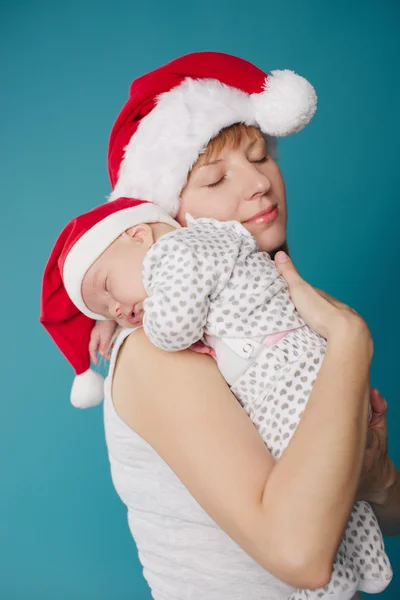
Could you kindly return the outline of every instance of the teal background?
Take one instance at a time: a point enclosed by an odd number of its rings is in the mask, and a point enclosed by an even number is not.
[[[290,68],[310,79],[319,94],[319,110],[306,131],[280,142],[281,166],[286,179],[290,212],[289,237],[292,255],[304,278],[354,306],[368,321],[376,343],[371,380],[389,400],[390,454],[400,469],[398,366],[399,230],[398,175],[399,145],[399,6],[397,2],[282,0],[167,2],[160,0],[141,4],[130,1],[69,2],[20,1],[0,3],[1,92],[0,97],[2,183],[0,237],[2,262],[1,303],[4,349],[0,363],[2,387],[0,430],[1,491],[0,496],[0,597],[5,600],[118,600],[151,598],[127,527],[126,512],[112,485],[105,446],[101,406],[84,412],[71,408],[68,399],[73,372],[37,321],[42,270],[57,235],[68,219],[103,201],[109,189],[106,165],[107,140],[113,122],[125,99],[131,79],[177,56],[195,50],[218,50],[242,56],[266,69]],[[400,598],[400,539],[387,539],[387,549],[396,575],[383,599]]]

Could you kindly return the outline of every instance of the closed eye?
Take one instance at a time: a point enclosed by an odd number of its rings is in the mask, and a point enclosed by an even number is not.
[[[211,184],[208,184],[207,187],[210,188],[214,188],[222,184],[225,179],[225,175],[222,177],[217,181]]]
[[[257,160],[250,161],[257,164],[261,164],[266,162],[268,159],[268,154],[265,155],[265,156],[258,160]]]

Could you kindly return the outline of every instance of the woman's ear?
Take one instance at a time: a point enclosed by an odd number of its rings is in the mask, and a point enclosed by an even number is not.
[[[139,224],[131,227],[124,232],[124,234],[131,238],[135,242],[139,245],[144,244],[147,248],[154,244],[154,236],[152,228],[150,224],[145,223],[143,224]]]

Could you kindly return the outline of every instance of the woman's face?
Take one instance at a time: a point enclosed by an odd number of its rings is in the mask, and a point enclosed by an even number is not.
[[[218,153],[195,165],[182,192],[180,209],[176,218],[182,225],[186,225],[185,214],[189,213],[196,218],[205,217],[217,219],[221,221],[237,220],[253,235],[262,251],[273,252],[282,246],[286,238],[287,214],[285,184],[277,163],[269,156],[266,141],[260,136],[249,135],[245,131],[237,148],[226,146]]]

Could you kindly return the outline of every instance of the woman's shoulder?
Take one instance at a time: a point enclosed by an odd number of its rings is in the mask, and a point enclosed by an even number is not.
[[[139,327],[131,331],[122,331],[116,339],[113,350],[117,354],[114,358],[115,362],[113,373],[113,389],[122,379],[126,382],[133,381],[141,369],[149,364],[149,359],[152,363],[157,353],[157,348],[150,342],[145,334],[143,327]],[[115,390],[113,390],[113,397],[115,394]]]
[[[189,350],[178,352],[167,352],[160,349],[151,342],[146,335],[143,326],[132,331],[123,333],[124,338],[120,346],[116,360],[115,372],[114,377],[117,377],[119,373],[126,371],[126,375],[135,378],[139,368],[146,367],[146,373],[150,367],[152,372],[162,368],[165,363],[180,363],[186,360],[187,355],[195,354]]]
[[[113,402],[120,417],[133,428],[138,424],[135,411],[141,411],[141,407],[156,403],[157,398],[167,402],[174,397],[184,388],[191,390],[193,385],[199,385],[200,381],[213,377],[217,379],[222,378],[213,358],[188,350],[176,352],[168,352],[158,348],[150,342],[145,333],[143,326],[129,333],[125,332],[125,338],[116,349],[118,353],[115,359],[115,365],[111,382]]]
[[[212,371],[221,377],[215,360],[208,356],[194,352],[188,349],[177,352],[170,352],[162,350],[151,343],[144,331],[143,326],[128,333],[120,345],[116,359],[113,377],[113,386],[117,393],[122,392],[128,393],[125,385],[134,385],[135,390],[148,388],[154,391],[165,386],[171,390],[182,384],[183,370],[185,374],[185,381],[193,382],[193,378]],[[132,388],[128,392],[132,394]]]

